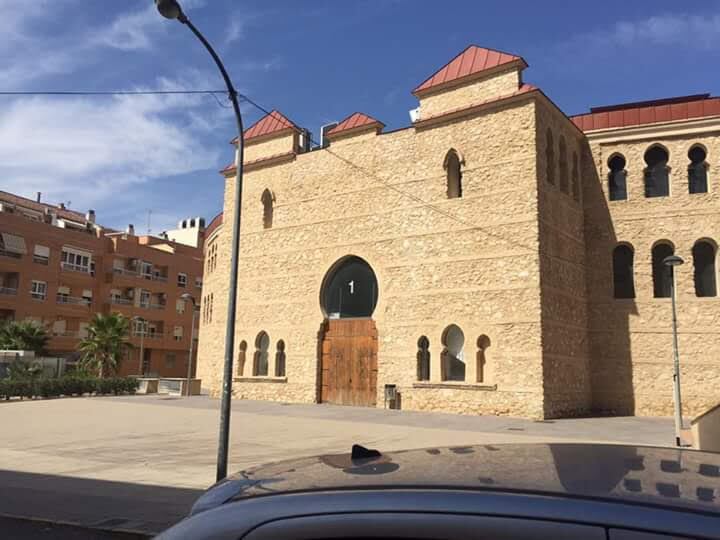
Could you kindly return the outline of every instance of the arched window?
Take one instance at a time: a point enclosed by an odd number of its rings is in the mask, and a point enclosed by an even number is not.
[[[378,300],[378,283],[374,272],[367,262],[357,256],[349,256],[342,259],[331,268],[323,283],[321,297],[321,303],[327,317],[331,319],[346,318],[368,318],[372,316]]]
[[[716,274],[716,267],[715,263],[716,255],[716,249],[714,245],[707,241],[699,241],[694,244],[692,252],[694,267],[694,280],[696,295],[699,297],[713,297],[717,296]]]
[[[253,370],[253,376],[268,376],[268,351],[270,343],[269,335],[265,331],[261,331],[257,336],[255,342],[255,346],[256,350],[254,355]]]
[[[457,153],[453,148],[446,155],[444,162],[444,167],[447,173],[447,198],[457,198],[462,197],[462,183],[461,160]]]
[[[554,142],[552,133],[549,127],[546,132],[546,147],[545,151],[546,157],[546,180],[551,184],[555,184],[555,157]]]
[[[245,367],[246,360],[247,342],[244,340],[242,340],[239,345],[238,356],[237,368],[237,372],[238,376],[243,376]]]
[[[559,141],[559,186],[562,193],[569,193],[569,184],[568,167],[567,150],[565,137],[561,135]]]
[[[274,209],[273,207],[275,199],[273,194],[269,189],[265,189],[262,194],[261,199],[263,206],[263,227],[266,229],[271,228],[273,223],[273,215]]]
[[[417,361],[417,381],[426,381],[430,380],[430,360],[429,341],[426,336],[421,336],[418,341],[417,344],[418,349],[416,357]]]
[[[652,250],[652,269],[654,298],[668,298],[671,296],[672,282],[672,277],[671,268],[662,262],[667,257],[674,254],[674,249],[672,245],[666,242],[656,243]]]
[[[276,347],[275,366],[275,376],[280,377],[284,377],[286,373],[286,364],[285,345],[284,340],[280,339],[277,343]]]
[[[627,171],[625,170],[626,160],[622,154],[614,154],[608,161],[609,174],[608,175],[608,184],[609,198],[611,201],[627,199],[627,188],[626,183]]]
[[[663,147],[655,145],[649,148],[644,155],[644,159],[647,165],[645,172],[645,197],[654,197],[667,196],[669,193],[669,181],[668,152]]]
[[[476,367],[476,382],[483,383],[486,377],[485,368],[487,360],[486,355],[486,351],[490,345],[490,339],[485,335],[480,335],[477,340]]]
[[[706,151],[701,145],[695,145],[689,150],[688,155],[690,162],[688,169],[688,186],[690,194],[699,193],[707,193],[708,189],[707,184],[707,171],[708,165],[706,162]]]
[[[622,244],[617,246],[613,252],[613,273],[614,297],[620,299],[635,298],[634,279],[634,273],[633,269],[634,259],[634,254],[633,250],[630,246]]]
[[[579,166],[579,162],[577,153],[573,151],[573,158],[572,181],[572,196],[575,201],[580,201],[580,187]]]
[[[444,330],[441,341],[444,348],[442,352],[441,361],[442,380],[449,381],[465,381],[465,376],[466,368],[464,356],[464,344],[465,340],[463,331],[455,324],[452,324]]]

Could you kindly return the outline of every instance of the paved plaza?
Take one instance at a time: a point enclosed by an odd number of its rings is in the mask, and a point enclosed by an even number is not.
[[[214,481],[220,403],[205,396],[182,398],[155,396],[81,398],[0,402],[0,425],[4,426],[0,450],[0,514],[56,520],[88,526],[155,532],[182,518],[198,495]],[[482,417],[320,405],[301,405],[237,400],[233,405],[229,471],[289,458],[348,451],[354,442],[384,451],[435,446],[537,442],[592,442],[673,445],[672,419],[627,417],[559,420],[538,422],[500,417]]]

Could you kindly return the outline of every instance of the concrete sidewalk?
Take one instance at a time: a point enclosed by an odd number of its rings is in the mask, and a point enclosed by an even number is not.
[[[132,397],[77,398],[0,403],[0,422],[4,434],[0,450],[0,508],[12,508],[12,515],[60,518],[85,525],[105,524],[153,533],[182,518],[200,492],[214,482],[219,402],[206,397],[178,398],[163,396],[136,396]],[[539,422],[508,418],[467,416],[320,405],[290,405],[239,400],[232,405],[230,471],[278,460],[324,453],[347,452],[354,442],[385,451],[433,446],[535,442],[601,442],[649,445],[671,445],[673,441],[672,419],[628,418],[575,419]]]

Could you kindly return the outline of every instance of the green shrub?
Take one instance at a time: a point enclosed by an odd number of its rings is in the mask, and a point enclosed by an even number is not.
[[[62,396],[81,396],[87,394],[105,395],[112,394],[119,395],[126,394],[135,394],[139,386],[139,381],[135,378],[107,378],[103,379],[73,375],[69,375],[58,378],[43,378],[35,380],[0,379],[0,399],[9,399],[13,397],[27,398],[38,397],[48,398]]]

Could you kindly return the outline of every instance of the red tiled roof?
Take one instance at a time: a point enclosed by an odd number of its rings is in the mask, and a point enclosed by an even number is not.
[[[525,60],[521,56],[481,47],[472,44],[452,60],[413,90],[413,94],[420,93],[447,83],[480,73],[486,70],[502,65],[518,62],[527,67]]]
[[[368,115],[358,112],[357,111],[342,121],[335,127],[328,132],[327,135],[336,135],[342,132],[351,130],[367,126],[373,126],[384,127],[383,123]]]
[[[40,212],[44,212],[48,208],[55,212],[58,217],[85,223],[85,214],[71,210],[63,209],[58,206],[45,203],[39,203],[31,199],[12,194],[4,191],[0,191],[0,201],[5,202]]]
[[[577,127],[584,131],[635,126],[664,122],[714,116],[720,116],[720,97],[712,97],[708,94],[694,95],[642,102],[639,102],[592,108],[590,113],[570,117]]]
[[[290,129],[300,130],[295,124],[277,110],[273,110],[263,117],[254,124],[244,131],[244,140],[247,141],[251,139]],[[232,145],[237,143],[237,137],[231,141]]]

